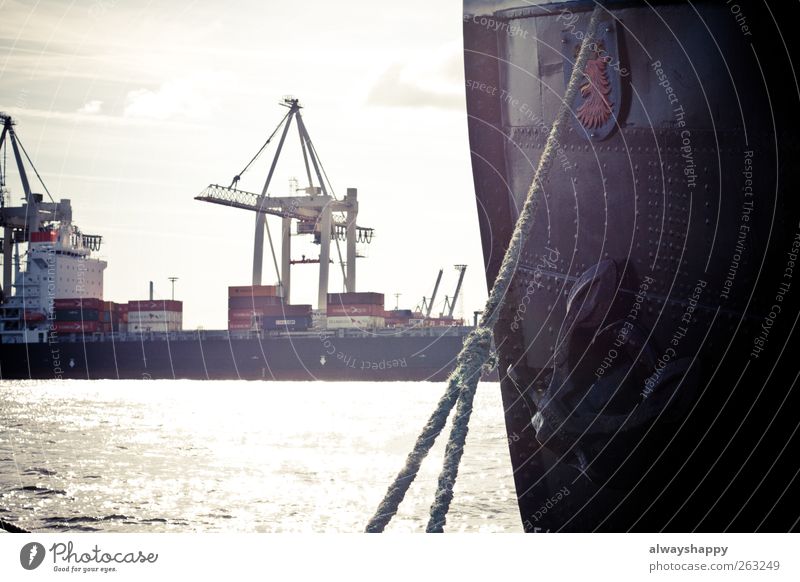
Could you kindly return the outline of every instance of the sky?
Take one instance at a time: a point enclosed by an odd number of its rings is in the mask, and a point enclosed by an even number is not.
[[[349,186],[359,188],[359,224],[376,229],[375,237],[358,264],[357,290],[383,292],[388,307],[413,308],[431,291],[439,268],[445,268],[437,305],[454,290],[458,277],[454,264],[468,264],[462,298],[455,312],[468,317],[485,302],[486,289],[469,155],[464,90],[460,0],[394,2],[350,0],[346,4],[315,0],[299,4],[248,0],[232,3],[180,0],[158,3],[127,0],[30,1],[0,0],[0,109],[16,118],[18,134],[53,196],[72,200],[74,222],[85,232],[104,236],[100,258],[106,259],[105,300],[145,299],[152,279],[158,297],[170,297],[169,277],[177,276],[175,297],[184,301],[184,328],[225,328],[228,286],[251,283],[254,215],[250,212],[193,200],[209,183],[229,184],[275,128],[286,110],[278,104],[286,94],[300,98],[305,123],[336,193],[341,197]],[[289,195],[289,178],[305,176],[298,141],[289,139],[269,190],[272,196]],[[292,271],[292,303],[316,303],[317,266],[297,264]],[[242,178],[239,188],[261,192],[274,151],[271,146]],[[292,239],[293,258],[318,255],[318,247],[299,236]],[[265,285],[277,280],[267,247],[263,269]],[[339,265],[331,265],[331,292],[343,290]],[[15,172],[8,171],[13,203],[22,201]],[[280,231],[279,217],[269,220],[273,234]]]

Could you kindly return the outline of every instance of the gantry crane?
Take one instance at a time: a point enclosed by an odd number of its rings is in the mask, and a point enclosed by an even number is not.
[[[72,224],[71,201],[63,198],[57,202],[53,199],[21,142],[14,128],[16,124],[9,115],[0,112],[0,121],[2,128],[0,135],[0,149],[3,153],[3,166],[0,175],[0,228],[4,229],[1,241],[3,262],[2,285],[0,289],[0,297],[11,296],[13,255],[14,245],[29,242],[31,233],[37,232],[50,223]],[[24,195],[24,203],[20,206],[14,207],[5,198],[7,174],[5,160],[10,143]],[[85,235],[73,226],[73,236],[80,237],[81,244],[92,250],[99,250],[102,239],[99,235]],[[35,174],[50,201],[45,203],[43,195],[32,191],[23,157]]]
[[[462,285],[467,265],[454,265],[455,269],[459,271],[459,276],[456,288],[452,297],[445,296],[445,301],[442,313],[440,315],[441,318],[447,317],[448,319],[452,319],[455,307]],[[445,311],[448,314],[445,316]]]
[[[436,280],[432,295],[429,299],[423,296],[421,304],[418,308],[419,312],[423,313],[426,318],[429,318],[432,310],[433,306],[443,274],[443,269],[440,269]]]
[[[300,113],[301,107],[297,98],[286,97],[281,104],[290,109],[261,148],[240,173],[235,176],[228,187],[211,184],[195,199],[256,212],[252,285],[261,285],[265,229],[284,300],[290,302],[291,265],[298,262],[291,259],[291,232],[292,220],[297,220],[297,234],[314,234],[314,242],[320,244],[319,260],[298,261],[305,263],[319,263],[318,309],[325,310],[327,300],[331,238],[336,244],[347,292],[356,292],[356,242],[370,243],[375,230],[356,225],[358,210],[357,190],[349,187],[343,200],[336,199]],[[304,196],[273,197],[269,195],[269,188],[287,135],[293,120],[296,121],[308,184]],[[260,195],[235,188],[241,176],[259,156],[282,127],[284,127],[263,188]],[[282,217],[281,267],[279,269],[266,215]],[[346,260],[342,262],[341,251],[338,244],[340,240],[346,241]],[[314,185],[311,168],[318,184]]]

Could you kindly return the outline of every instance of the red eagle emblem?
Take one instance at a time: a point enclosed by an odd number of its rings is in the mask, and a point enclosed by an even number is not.
[[[586,129],[594,129],[602,127],[608,120],[612,113],[612,103],[610,99],[611,89],[611,84],[608,77],[607,68],[609,57],[605,54],[601,46],[588,61],[584,70],[585,83],[580,87],[581,95],[584,100],[577,110],[577,118]]]

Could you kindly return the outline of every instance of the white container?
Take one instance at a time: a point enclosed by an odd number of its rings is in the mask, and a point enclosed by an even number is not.
[[[374,316],[327,316],[327,329],[372,329],[385,327],[385,318]]]
[[[182,323],[182,312],[178,311],[128,311],[128,323],[153,323],[157,322]]]

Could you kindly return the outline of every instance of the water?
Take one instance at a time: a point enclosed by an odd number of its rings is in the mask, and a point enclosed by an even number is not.
[[[170,381],[65,381],[61,382],[5,382],[0,385],[0,517],[28,529],[48,531],[157,532],[301,532],[362,531],[444,389],[443,383],[287,383]],[[446,531],[521,531],[506,442],[498,384],[489,382],[478,387],[471,427]],[[444,449],[445,433],[432,451],[388,531],[424,531]]]

